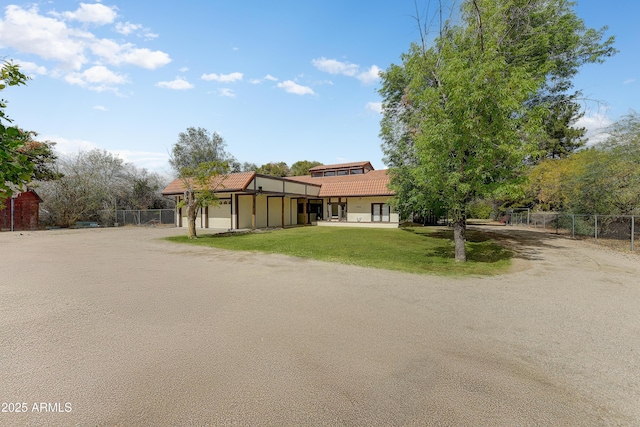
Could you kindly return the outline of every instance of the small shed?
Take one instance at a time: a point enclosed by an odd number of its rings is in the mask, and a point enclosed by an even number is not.
[[[28,190],[17,194],[17,197],[8,198],[3,201],[4,207],[0,212],[0,229],[5,230],[33,230],[39,228],[39,204],[43,201],[34,190]]]

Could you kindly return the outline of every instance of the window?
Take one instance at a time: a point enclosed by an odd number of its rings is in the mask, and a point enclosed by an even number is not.
[[[350,172],[350,174],[354,175],[355,174],[363,174],[363,169],[351,169]]]
[[[338,170],[337,173],[338,176],[342,176],[350,174],[348,170]]]
[[[324,176],[335,176],[335,171],[326,171],[324,174]]]
[[[382,203],[372,203],[372,222],[390,222],[390,206]]]
[[[323,172],[313,172],[312,175],[312,177],[321,177],[323,176]]]

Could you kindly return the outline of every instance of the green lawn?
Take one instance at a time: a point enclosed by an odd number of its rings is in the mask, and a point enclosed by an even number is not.
[[[467,263],[455,263],[454,258],[454,245],[452,239],[452,231],[443,228],[421,227],[413,227],[394,229],[354,228],[340,227],[300,227],[247,233],[229,233],[221,235],[201,235],[195,240],[189,240],[186,235],[166,238],[171,241],[239,251],[256,251],[268,253],[275,253],[317,260],[415,273],[447,275],[489,275],[503,273],[511,264],[512,252],[478,232],[467,231]]]

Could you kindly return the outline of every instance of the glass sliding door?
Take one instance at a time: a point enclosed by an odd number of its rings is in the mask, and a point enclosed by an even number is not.
[[[390,206],[382,203],[372,203],[372,222],[390,222]]]
[[[375,203],[377,204],[372,204],[372,221],[375,222],[379,222],[381,221],[382,213],[382,206],[383,205]]]

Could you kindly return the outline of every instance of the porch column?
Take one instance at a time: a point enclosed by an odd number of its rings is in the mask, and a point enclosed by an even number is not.
[[[252,229],[255,229],[256,227],[256,196],[255,192],[252,196]]]
[[[303,224],[306,225],[308,225],[307,216],[307,200],[305,197],[303,204],[303,212],[304,220]]]

